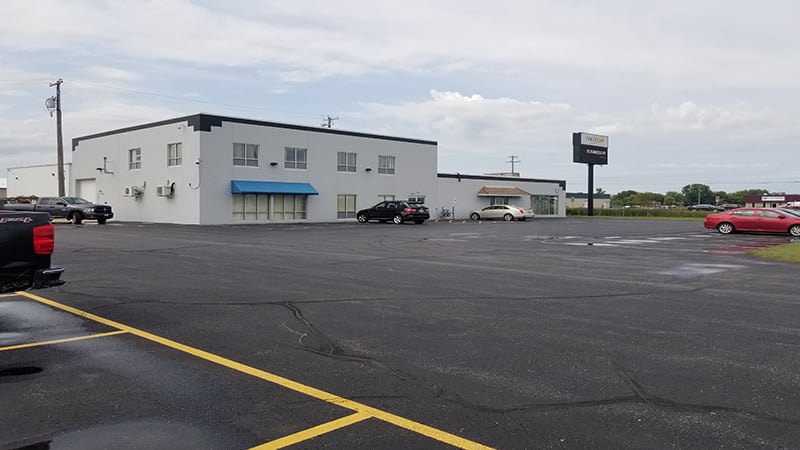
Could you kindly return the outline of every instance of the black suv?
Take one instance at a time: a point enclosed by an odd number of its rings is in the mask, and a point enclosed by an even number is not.
[[[387,222],[390,220],[396,224],[400,224],[406,221],[412,221],[417,224],[421,224],[430,217],[429,210],[426,206],[419,204],[402,201],[383,201],[370,208],[358,211],[356,217],[360,223],[366,223],[371,220],[377,220],[380,222]]]

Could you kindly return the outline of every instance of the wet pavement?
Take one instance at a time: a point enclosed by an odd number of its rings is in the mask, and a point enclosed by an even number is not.
[[[800,319],[796,289],[797,265],[754,259],[745,251],[793,241],[782,235],[721,235],[697,222],[584,219],[541,219],[525,222],[433,222],[422,225],[332,224],[210,227],[111,223],[107,226],[58,224],[55,263],[66,268],[65,286],[0,297],[0,402],[6,406],[0,414],[0,448],[281,448],[530,448],[797,447],[800,443],[800,359]]]

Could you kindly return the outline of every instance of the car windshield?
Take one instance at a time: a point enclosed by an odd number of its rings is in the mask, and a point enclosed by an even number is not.
[[[82,198],[74,197],[64,197],[63,200],[68,204],[90,204],[90,202]]]

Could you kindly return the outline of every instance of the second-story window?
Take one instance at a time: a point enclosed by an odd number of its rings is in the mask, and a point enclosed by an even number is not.
[[[182,163],[182,143],[173,143],[168,145],[168,167],[176,166],[180,166]]]
[[[303,148],[289,147],[285,147],[285,168],[300,169],[307,169],[307,149]]]
[[[395,156],[386,156],[380,155],[378,165],[378,174],[395,174]]]
[[[129,164],[129,170],[141,169],[141,148],[134,148],[129,150],[128,160]]]
[[[356,172],[356,158],[357,154],[353,152],[337,152],[337,171],[342,172]]]
[[[258,167],[258,144],[233,143],[233,165],[236,166]]]

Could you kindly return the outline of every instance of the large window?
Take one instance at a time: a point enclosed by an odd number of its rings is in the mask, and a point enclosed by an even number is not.
[[[233,165],[236,166],[258,167],[258,144],[233,143]]]
[[[300,169],[307,169],[307,149],[303,148],[285,147],[285,168]]]
[[[396,200],[395,195],[387,194],[379,194],[378,196],[378,200],[379,202],[386,201],[392,201]]]
[[[387,156],[379,155],[378,170],[378,174],[395,174],[395,156]]]
[[[169,167],[176,166],[180,166],[182,163],[182,143],[173,143],[168,145],[168,153],[167,158]]]
[[[307,195],[261,194],[233,194],[233,220],[238,221],[288,220],[307,219]]]
[[[337,197],[337,218],[356,218],[356,195],[350,194],[339,194]]]
[[[128,151],[129,170],[141,169],[141,148],[133,148]]]
[[[356,158],[357,154],[352,152],[337,152],[337,171],[342,172],[356,172]]]
[[[558,196],[542,195],[531,195],[531,208],[536,215],[558,215]]]

